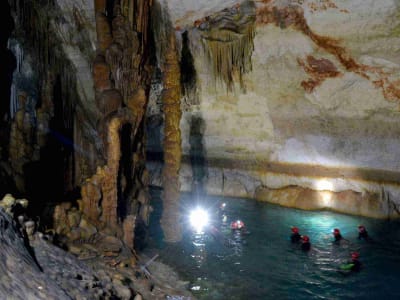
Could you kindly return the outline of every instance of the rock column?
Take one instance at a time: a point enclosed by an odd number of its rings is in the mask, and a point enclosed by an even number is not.
[[[164,154],[163,185],[163,213],[161,221],[161,225],[164,232],[164,240],[167,242],[176,242],[181,239],[182,231],[180,223],[179,202],[179,171],[181,163],[181,142],[180,121],[181,117],[180,100],[180,68],[179,64],[174,30],[169,35],[168,47],[165,56],[163,69],[164,77],[164,89],[162,97],[165,120]]]

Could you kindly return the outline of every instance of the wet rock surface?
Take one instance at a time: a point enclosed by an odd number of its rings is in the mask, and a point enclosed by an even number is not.
[[[186,285],[180,281],[173,270],[163,265],[148,257],[136,255],[117,238],[99,234],[90,239],[64,243],[64,247],[71,251],[68,252],[52,243],[56,240],[53,236],[36,231],[37,224],[33,221],[24,219],[24,215],[12,216],[15,204],[25,199],[14,199],[9,193],[0,203],[0,267],[2,271],[0,285],[0,299],[194,299],[186,289]]]

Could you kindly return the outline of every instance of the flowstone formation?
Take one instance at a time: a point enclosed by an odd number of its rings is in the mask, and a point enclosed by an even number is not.
[[[9,47],[16,57],[17,61],[9,107],[10,134],[7,142],[9,162],[3,169],[14,179],[19,192],[32,198],[30,206],[32,215],[41,215],[43,228],[54,229],[59,235],[68,237],[71,241],[92,239],[96,234],[103,233],[121,239],[132,251],[135,247],[135,240],[140,244],[145,245],[146,234],[135,235],[136,229],[145,234],[150,211],[144,150],[144,115],[148,97],[152,70],[149,59],[151,55],[149,20],[151,1],[97,1],[82,3],[78,1],[56,1],[52,2],[9,0],[15,28],[10,39]]]
[[[154,62],[154,45],[150,25],[152,1],[140,0],[102,1],[31,1],[9,0],[15,27],[9,47],[18,58],[18,66],[14,74],[14,91],[10,100],[10,138],[5,143],[11,162],[2,164],[0,170],[6,178],[14,177],[18,193],[32,198],[25,213],[29,219],[26,228],[36,228],[27,239],[26,247],[32,251],[33,266],[46,274],[47,281],[41,284],[38,292],[25,282],[21,282],[22,293],[15,296],[24,299],[34,293],[40,299],[47,297],[57,298],[120,299],[156,299],[175,298],[190,299],[191,295],[185,291],[188,283],[180,281],[174,271],[137,251],[146,246],[150,211],[148,188],[148,176],[145,166],[145,117]],[[172,55],[172,59],[167,59],[165,67],[173,75],[166,75],[166,87],[171,87],[173,99],[165,99],[172,103],[170,130],[173,138],[179,124],[180,82],[174,71],[179,68],[178,57]],[[176,191],[179,164],[171,169],[176,182],[171,181],[172,191]],[[166,143],[179,150],[179,140],[172,138]],[[1,206],[15,205],[9,196]],[[172,202],[177,193],[167,193]],[[61,294],[53,295],[52,286]],[[3,293],[13,294],[5,286]],[[15,272],[11,265],[7,273]],[[26,276],[36,276],[33,271]],[[174,222],[170,226],[180,223]]]
[[[252,71],[251,58],[254,47],[253,41],[255,34],[255,7],[253,1],[247,1],[230,8],[225,9],[217,13],[194,22],[194,26],[198,29],[207,59],[212,66],[211,74],[215,80],[220,80],[226,85],[228,90],[232,91],[235,77],[239,81],[240,87],[244,90],[243,75]]]

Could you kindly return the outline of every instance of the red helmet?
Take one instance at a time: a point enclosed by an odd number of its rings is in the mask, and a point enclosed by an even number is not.
[[[359,231],[365,231],[365,226],[363,225],[359,225],[358,227]]]
[[[359,253],[357,252],[352,252],[351,255],[352,259],[358,259],[359,257]]]
[[[292,227],[291,229],[293,233],[298,233],[299,231],[300,230],[296,227]]]
[[[340,234],[340,230],[336,228],[333,230],[334,235],[335,234]]]
[[[306,236],[302,236],[302,240],[305,242],[309,242],[309,240],[310,240],[308,236],[304,235]]]
[[[238,227],[238,226],[237,222],[231,222],[230,226],[232,230],[233,229],[237,229]]]

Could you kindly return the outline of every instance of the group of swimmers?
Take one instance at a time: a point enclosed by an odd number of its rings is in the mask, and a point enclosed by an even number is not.
[[[311,248],[311,244],[309,236],[305,235],[300,235],[298,227],[291,227],[292,232],[290,237],[291,243],[300,243],[300,246],[303,251],[309,251]],[[351,252],[351,260],[344,264],[339,267],[343,271],[359,271],[361,266],[359,259],[360,256],[358,252],[354,251],[355,252]],[[246,226],[242,220],[237,220],[230,223],[230,227],[232,231],[245,231]],[[371,240],[366,229],[365,225],[358,225],[358,238],[359,240],[363,239],[368,241]],[[334,228],[333,232],[334,243],[339,243],[343,240],[347,241],[341,234],[340,230],[338,228]],[[221,206],[221,210],[223,211],[225,207],[225,202]]]
[[[309,251],[311,248],[310,238],[306,235],[300,235],[298,227],[292,227],[291,230],[292,232],[290,238],[292,243],[301,243],[301,249],[304,251]],[[359,260],[359,256],[360,256],[358,252],[351,252],[351,260],[345,264],[340,267],[341,270],[346,271],[360,271],[361,264]],[[368,233],[364,225],[358,225],[358,239],[370,240]],[[340,230],[337,228],[333,229],[334,243],[339,243],[341,240],[345,240],[341,234]]]

